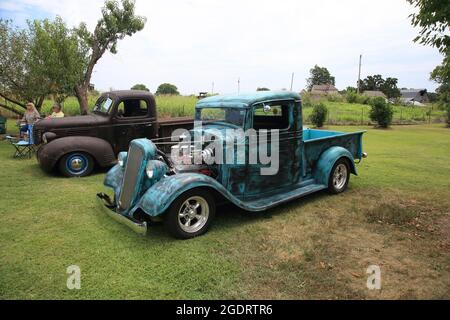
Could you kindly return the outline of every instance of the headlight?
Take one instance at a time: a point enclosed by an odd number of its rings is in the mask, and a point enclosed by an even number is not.
[[[42,136],[42,141],[45,143],[47,143],[55,139],[58,136],[55,133],[51,132],[45,132]]]
[[[118,164],[122,167],[124,167],[127,159],[127,152],[120,152],[118,155]]]
[[[146,169],[146,174],[148,178],[154,180],[158,180],[168,172],[168,167],[164,162],[157,160],[150,160],[147,162]]]

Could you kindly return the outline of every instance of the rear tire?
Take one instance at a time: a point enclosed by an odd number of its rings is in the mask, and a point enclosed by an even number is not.
[[[215,216],[215,206],[214,197],[207,191],[203,189],[193,189],[184,193],[173,202],[166,213],[164,219],[164,223],[169,233],[176,238],[181,239],[189,239],[206,233],[210,226]]]
[[[83,152],[73,152],[65,155],[60,159],[59,164],[59,170],[64,176],[69,177],[82,177],[90,175],[94,168],[94,160],[90,154]]]
[[[347,188],[350,178],[350,167],[347,158],[340,158],[334,165],[330,173],[328,185],[328,189],[330,193],[336,194],[344,192]]]

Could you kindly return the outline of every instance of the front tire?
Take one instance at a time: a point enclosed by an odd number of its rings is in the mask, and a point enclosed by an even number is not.
[[[341,157],[334,165],[332,169],[329,177],[328,188],[329,192],[336,194],[344,192],[347,188],[349,182],[350,176],[350,169],[349,164],[347,159]]]
[[[93,170],[94,166],[94,160],[91,155],[84,152],[73,152],[67,154],[63,156],[59,162],[59,170],[64,176],[69,177],[82,177],[90,175]]]
[[[173,236],[179,239],[189,239],[203,234],[207,232],[215,215],[215,204],[213,196],[208,191],[201,189],[194,189],[184,193],[175,200],[169,208],[165,216],[164,223],[169,233]]]

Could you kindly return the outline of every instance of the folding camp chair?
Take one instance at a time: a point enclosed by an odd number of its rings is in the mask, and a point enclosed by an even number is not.
[[[33,125],[28,125],[28,139],[26,140],[19,140],[16,138],[11,136],[7,136],[6,138],[15,148],[14,158],[22,158],[26,157],[31,158],[32,154],[36,151],[36,146],[34,145],[33,136]]]

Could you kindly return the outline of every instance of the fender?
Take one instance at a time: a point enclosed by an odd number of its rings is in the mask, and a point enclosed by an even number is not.
[[[68,137],[63,137],[53,140],[39,148],[37,155],[38,160],[42,168],[47,171],[51,171],[57,163],[58,160],[65,154],[76,151],[81,151],[90,154],[100,166],[104,167],[114,165],[116,158],[114,152],[110,143],[100,138],[87,136],[70,136]]]
[[[351,173],[357,175],[356,168],[354,163],[354,159],[351,153],[346,149],[342,147],[335,146],[329,148],[322,153],[319,159],[316,164],[315,169],[314,175],[315,179],[319,184],[328,185],[329,176],[333,167],[337,160],[344,157],[348,159]]]
[[[172,202],[183,193],[191,189],[201,187],[206,187],[214,190],[218,192],[231,202],[240,207],[245,209],[246,205],[227,190],[218,182],[214,179],[206,175],[195,173],[182,173],[171,176],[167,176],[163,178],[147,190],[141,198],[137,205],[130,211],[130,216],[132,216],[135,210],[139,208],[143,210],[147,214],[151,216],[157,216],[165,212]]]

